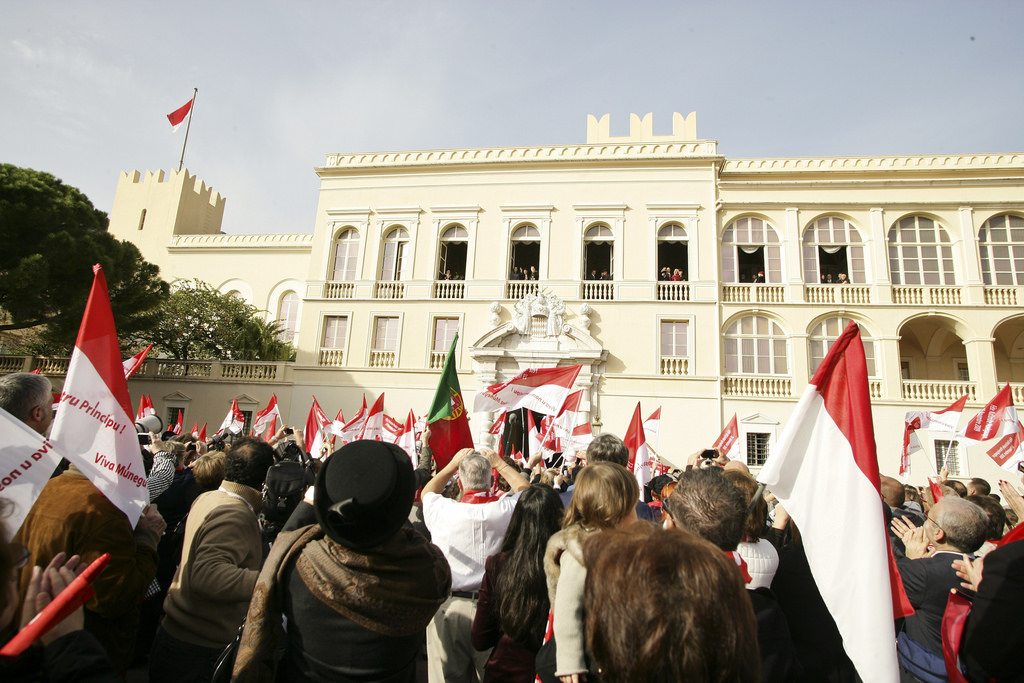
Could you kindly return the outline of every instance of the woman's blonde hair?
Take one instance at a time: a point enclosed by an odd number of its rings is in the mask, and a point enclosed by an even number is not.
[[[581,469],[576,478],[573,493],[563,521],[563,529],[576,524],[587,529],[605,529],[612,528],[634,509],[639,499],[639,489],[636,479],[627,469],[616,463],[604,461],[591,464]]]

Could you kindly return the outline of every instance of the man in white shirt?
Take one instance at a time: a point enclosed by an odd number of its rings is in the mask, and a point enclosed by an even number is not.
[[[491,449],[463,449],[422,488],[423,519],[431,535],[431,540],[442,552],[449,563],[452,576],[452,594],[438,610],[427,629],[428,674],[430,683],[483,680],[484,667],[490,652],[475,652],[470,641],[471,629],[476,610],[477,595],[482,580],[486,557],[499,552],[520,492],[529,487],[529,481]],[[458,501],[442,497],[441,492],[457,470],[462,494]],[[510,485],[511,493],[500,496],[491,496],[492,468]]]

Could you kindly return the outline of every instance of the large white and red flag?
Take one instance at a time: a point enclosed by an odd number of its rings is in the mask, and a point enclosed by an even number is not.
[[[963,440],[979,442],[1014,433],[1020,428],[1017,412],[1015,408],[1009,383],[1007,383],[1003,389],[973,418],[968,423],[960,433]]]
[[[244,429],[245,417],[238,405],[237,398],[233,398],[230,408],[216,434],[221,434],[226,431],[230,431],[233,434],[239,434]]]
[[[638,402],[626,433],[624,443],[629,452],[628,468],[633,472],[642,493],[644,486],[651,481],[651,456],[646,441],[641,414],[641,406]]]
[[[9,541],[20,526],[62,457],[54,449],[47,439],[4,410],[0,408],[0,460],[4,465],[3,473],[0,477],[0,496],[9,501],[13,505],[4,521],[7,535],[3,540]]]
[[[1024,459],[1024,446],[1022,440],[1023,434],[1018,424],[1018,430],[1002,437],[987,453],[1000,467],[1008,471],[1016,473],[1020,462]]]
[[[384,402],[384,393],[381,393],[370,408],[359,434],[358,439],[363,440],[382,440],[383,436]]]
[[[580,364],[575,366],[540,369],[527,369],[508,381],[490,386],[476,396],[474,408],[476,412],[494,412],[502,410],[510,411],[523,408],[547,415],[555,415],[564,403],[582,367]]]
[[[739,434],[737,417],[735,413],[732,418],[712,445],[713,448],[717,449],[731,460],[736,460],[740,458],[741,453],[739,447]]]
[[[915,431],[922,429],[956,433],[968,396],[964,395],[952,405],[939,411],[907,411],[905,418],[905,428],[900,466],[900,475],[906,477],[910,475],[910,455],[917,450],[921,450],[922,446]]]
[[[353,418],[343,425],[340,430],[340,435],[344,443],[349,443],[358,439],[367,416],[367,407],[364,393],[362,400],[362,405]]]
[[[863,680],[882,683],[899,681],[899,676],[892,619],[912,613],[891,553],[880,497],[880,482],[874,438],[866,363],[859,328],[852,321],[831,347],[805,391],[758,477],[784,506],[800,529],[811,573],[843,639],[844,648]]]
[[[252,429],[255,435],[262,437],[268,429],[273,430],[278,419],[283,420],[278,405],[276,394],[272,394],[272,396],[266,407],[257,413],[254,420]]]
[[[97,264],[94,268],[94,280],[60,398],[62,406],[54,420],[50,441],[55,449],[72,463],[117,507],[125,513],[133,527],[149,501],[146,475],[138,442],[106,281],[102,268]]]
[[[318,459],[322,457],[322,451],[325,440],[323,430],[333,423],[321,408],[315,396],[306,420],[303,434],[304,438],[304,448],[311,456]]]
[[[193,97],[184,105],[167,115],[167,118],[172,126],[172,129],[175,131],[184,123],[191,113],[195,97]]]
[[[126,379],[130,378],[141,366],[153,345],[151,342],[146,348],[133,356],[123,360],[122,363]]]

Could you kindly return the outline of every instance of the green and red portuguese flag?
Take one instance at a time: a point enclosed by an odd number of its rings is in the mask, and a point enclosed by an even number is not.
[[[455,350],[459,338],[456,333],[447,356],[436,393],[426,420],[430,427],[431,434],[429,444],[439,470],[445,466],[460,449],[474,447],[473,440],[455,367]]]

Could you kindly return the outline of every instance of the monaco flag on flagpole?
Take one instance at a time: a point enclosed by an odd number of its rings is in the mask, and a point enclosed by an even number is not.
[[[122,363],[126,379],[130,378],[141,366],[153,345],[151,342],[146,348],[128,359],[124,359]]]
[[[960,434],[964,440],[979,442],[1014,433],[1021,428],[1015,408],[1009,383],[967,424]]]
[[[1018,423],[1018,430],[1002,437],[987,453],[1000,467],[1008,471],[1016,473],[1020,462],[1024,459],[1024,447],[1022,447],[1022,438],[1023,434]]]
[[[218,430],[216,434],[221,434],[226,430],[234,434],[238,434],[243,430],[245,421],[244,415],[240,410],[237,402],[237,398],[234,398],[228,412]]]
[[[304,447],[307,453],[319,460],[322,456],[321,452],[324,442],[323,430],[332,423],[321,408],[315,396],[306,420],[303,436],[304,436]]]
[[[733,417],[711,447],[717,449],[731,460],[736,460],[740,458],[738,422],[735,412]]]
[[[661,405],[643,422],[643,427],[645,435],[645,439],[648,444],[653,444],[652,448],[657,451],[660,432],[661,410]]]
[[[94,280],[60,397],[62,406],[55,418],[50,439],[55,449],[76,466],[112,503],[126,514],[133,528],[149,500],[146,476],[138,443],[106,281],[102,268],[97,264],[94,268]]]
[[[362,404],[360,408],[350,421],[341,426],[339,435],[341,436],[344,443],[349,443],[358,439],[363,427],[367,414],[367,407],[364,393],[362,400]]]
[[[908,478],[910,474],[910,454],[923,448],[915,431],[922,429],[956,433],[968,396],[964,395],[956,402],[943,410],[935,411],[907,411],[905,418],[905,428],[899,474]]]
[[[419,462],[418,455],[416,451],[416,435],[415,426],[416,420],[414,412],[410,410],[405,423],[395,439],[394,443],[403,449],[410,457],[413,467],[416,468]]]
[[[758,476],[789,513],[800,530],[812,575],[843,639],[844,647],[863,681],[883,683],[899,681],[899,676],[892,619],[912,613],[890,550],[882,508],[865,357],[858,326],[852,321],[832,346],[805,391]]]
[[[566,398],[564,403],[555,418],[544,418],[547,425],[543,430],[542,444],[544,448],[556,452],[563,450],[562,441],[569,438],[578,422],[580,407],[582,401],[583,389],[571,393]]]
[[[171,427],[170,431],[177,435],[181,435],[183,431],[183,411],[179,409],[177,416],[176,423]]]
[[[270,426],[271,430],[278,419],[283,419],[279,410],[276,394],[272,394],[272,396],[266,407],[255,416],[252,429],[255,435],[262,437]]]
[[[172,129],[175,131],[185,122],[191,112],[194,101],[194,97],[184,105],[167,115],[167,118],[172,126]]]
[[[5,466],[4,475],[0,481],[0,495],[11,503],[12,507],[4,520],[7,536],[3,541],[8,541],[19,528],[61,459],[47,439],[4,410],[0,408],[0,460]],[[7,466],[12,473],[8,474]]]
[[[384,402],[384,393],[381,393],[371,407],[364,422],[359,434],[358,439],[363,440],[382,440],[383,434]]]
[[[642,492],[644,487],[651,479],[650,454],[646,442],[641,415],[641,406],[638,402],[626,433],[624,443],[629,452],[628,468],[634,475]]]
[[[564,403],[582,367],[580,364],[575,366],[540,369],[527,369],[508,381],[490,386],[476,396],[474,409],[478,412],[495,412],[503,409],[509,411],[524,408],[546,415],[555,415]]]

